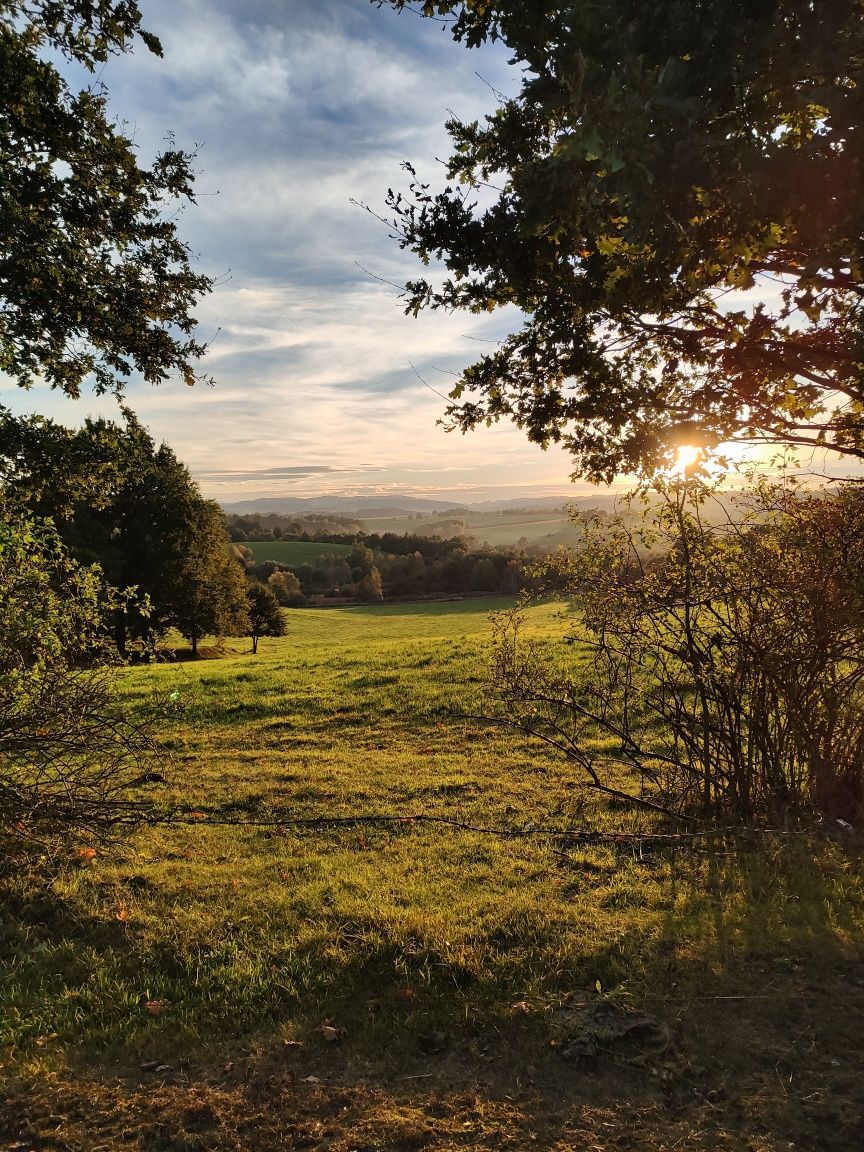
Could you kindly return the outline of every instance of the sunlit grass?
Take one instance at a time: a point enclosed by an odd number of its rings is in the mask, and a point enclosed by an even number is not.
[[[696,1061],[722,1079],[731,1066],[748,1092],[762,1093],[802,1014],[830,1014],[834,1039],[807,1055],[809,1074],[821,1083],[843,1051],[854,1016],[844,1009],[861,951],[864,896],[859,862],[831,844],[721,845],[712,853],[642,851],[628,842],[568,850],[560,839],[534,835],[511,839],[413,821],[413,815],[436,815],[479,826],[521,830],[578,825],[632,828],[642,819],[585,798],[567,762],[499,727],[482,722],[491,601],[289,612],[287,637],[262,641],[257,657],[233,640],[224,658],[135,668],[124,677],[130,709],[155,697],[162,702],[166,783],[152,790],[155,799],[240,825],[199,823],[144,829],[126,844],[100,849],[94,861],[62,860],[50,880],[10,873],[4,881],[2,999],[6,1075],[45,1085],[86,1069],[90,1078],[118,1069],[135,1078],[142,1063],[210,1069],[290,1041],[305,1075],[388,1080],[395,1075],[438,1076],[441,1060],[469,1070],[500,1054],[499,1083],[555,1058],[549,1043],[563,1005],[599,994],[667,1020],[686,1066]],[[531,608],[526,627],[558,660],[567,658],[557,606]],[[389,824],[280,828],[279,819],[353,817],[366,814],[398,818]],[[319,1030],[325,1020],[346,1032],[342,1045],[328,1046]]]

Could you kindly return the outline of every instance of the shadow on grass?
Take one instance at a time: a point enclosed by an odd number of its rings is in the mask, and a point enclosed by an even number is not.
[[[137,1146],[143,1149],[237,1148],[240,1137],[252,1146],[387,1149],[520,1146],[592,1139],[591,1148],[754,1148],[844,1152],[864,1142],[860,1087],[864,988],[860,973],[862,910],[860,863],[830,845],[801,841],[695,857],[665,855],[586,873],[603,916],[576,951],[561,940],[562,922],[542,907],[473,929],[461,954],[432,945],[422,934],[368,917],[341,919],[321,908],[318,939],[282,953],[227,926],[222,941],[180,949],[167,938],[140,950],[123,923],[91,919],[49,891],[12,885],[3,902],[1,935],[10,1039],[27,1059],[14,1064],[23,1094],[28,1060],[47,1036],[74,1069],[28,1099],[10,1092],[19,1116],[16,1134],[37,1135],[42,1105],[70,1126],[66,1148],[88,1147],[75,1125],[92,1110],[126,1116],[130,1100],[137,1109]],[[669,1033],[669,1048],[603,1049],[565,1059],[561,1039],[599,1001],[654,1021]],[[640,877],[651,875],[659,916],[641,917]],[[145,1005],[154,999],[167,1008],[151,1017]],[[131,1145],[117,1119],[117,1147]]]

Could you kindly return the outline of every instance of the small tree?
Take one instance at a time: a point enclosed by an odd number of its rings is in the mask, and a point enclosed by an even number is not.
[[[284,606],[295,605],[304,601],[300,581],[292,571],[276,571],[271,574],[267,581],[267,585],[273,592],[280,605]]]
[[[123,824],[134,824],[146,815],[147,807],[133,798],[130,789],[143,772],[155,747],[148,734],[148,720],[135,720],[115,696],[115,672],[110,665],[112,646],[105,638],[102,613],[105,591],[98,567],[81,567],[70,557],[51,525],[6,515],[0,521],[0,836],[10,849],[34,841],[43,843],[84,831],[99,834]]]
[[[381,575],[377,567],[373,566],[367,575],[360,580],[357,586],[357,598],[365,602],[375,602],[383,600],[383,588]]]
[[[193,656],[197,656],[199,640],[206,635],[247,635],[248,621],[245,581],[241,560],[233,555],[227,535],[224,515],[218,505],[200,498],[189,505],[189,546],[176,568],[170,575],[173,622],[184,637],[190,641]]]
[[[258,641],[261,636],[277,637],[285,635],[286,629],[284,615],[276,596],[270,587],[256,582],[249,585],[247,590],[249,626],[252,643],[253,654],[257,654]]]

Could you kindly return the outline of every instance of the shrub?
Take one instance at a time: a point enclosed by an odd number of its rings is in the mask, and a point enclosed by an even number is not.
[[[50,525],[7,516],[0,519],[0,835],[7,849],[84,832],[103,834],[119,825],[135,823],[147,814],[147,807],[133,798],[129,789],[140,778],[154,749],[146,721],[135,721],[115,698],[115,675],[109,653],[114,649],[103,633],[104,588],[98,567],[84,568],[71,559]]]
[[[733,509],[700,480],[665,485],[642,523],[586,524],[586,539],[579,552],[559,555],[543,572],[544,585],[563,588],[580,612],[564,647],[554,655],[522,639],[518,611],[498,621],[494,682],[501,711],[520,728],[549,742],[582,769],[588,786],[678,815],[722,822],[784,822],[808,812],[861,825],[864,816],[864,496],[852,486],[836,494],[807,494],[784,482],[757,484]]]

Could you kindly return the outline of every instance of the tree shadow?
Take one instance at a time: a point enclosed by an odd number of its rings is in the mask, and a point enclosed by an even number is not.
[[[234,1148],[236,1136],[262,1147],[420,1148],[580,1145],[602,1149],[680,1147],[786,1149],[790,1142],[814,1152],[846,1152],[864,1139],[860,1092],[864,982],[860,977],[862,906],[859,863],[831,845],[803,840],[733,848],[696,857],[661,851],[635,866],[654,875],[659,916],[621,918],[617,930],[586,939],[581,954],[555,966],[560,925],[537,916],[511,916],[483,930],[483,944],[510,965],[486,972],[434,947],[420,934],[388,932],[370,916],[341,922],[330,947],[312,943],[296,950],[277,983],[259,982],[238,996],[219,984],[218,967],[237,963],[227,929],[224,949],[179,956],[166,938],[141,955],[121,922],[87,918],[48,888],[4,900],[0,949],[15,982],[45,994],[58,973],[80,995],[97,960],[117,976],[103,983],[103,994],[138,980],[145,998],[164,988],[184,989],[195,1030],[167,1016],[149,1019],[145,1002],[124,1006],[78,996],[79,1012],[105,1013],[105,1026],[95,1044],[75,1054],[73,1029],[60,1038],[68,1068],[50,1094],[8,1095],[18,1109],[15,1134],[38,1132],[40,1101],[73,1130],[87,1114],[134,1099],[140,1149]],[[650,1022],[631,1043],[581,1042],[597,1016]],[[33,1027],[20,1030],[18,1044],[36,1043],[55,1030],[31,997],[7,1005],[34,1015]],[[626,910],[612,870],[585,870],[611,914]],[[537,978],[544,955],[550,959],[548,979]],[[561,860],[562,875],[586,864]]]

